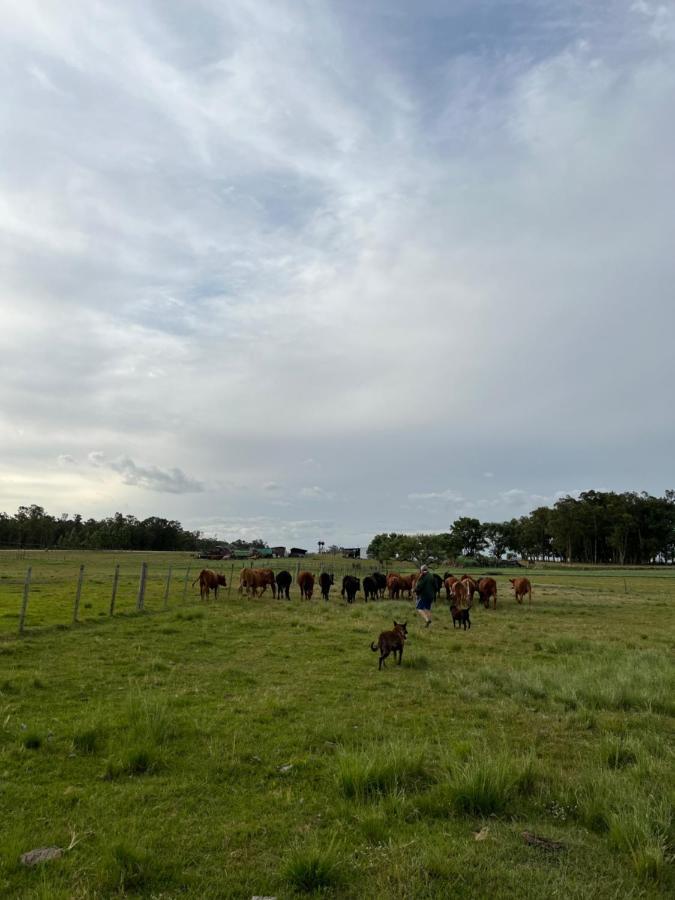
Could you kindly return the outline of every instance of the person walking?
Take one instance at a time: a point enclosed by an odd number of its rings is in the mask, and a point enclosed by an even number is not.
[[[436,595],[436,586],[432,575],[426,565],[420,566],[420,576],[415,585],[415,589],[418,599],[416,607],[417,611],[425,622],[425,627],[429,627],[432,623],[431,608]]]

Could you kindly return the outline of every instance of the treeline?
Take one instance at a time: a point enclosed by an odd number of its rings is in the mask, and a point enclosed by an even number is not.
[[[15,516],[0,512],[0,548],[22,548],[105,549],[151,551],[192,550],[197,549],[200,543],[200,533],[185,531],[179,522],[154,516],[141,520],[131,515],[116,513],[111,517],[98,520],[92,518],[84,520],[80,514],[71,516],[64,514],[57,518],[48,514],[38,505],[20,506]]]
[[[675,491],[667,490],[662,498],[643,493],[627,492],[623,493],[588,491],[576,498],[568,496],[557,501],[553,507],[539,507],[528,515],[502,522],[482,522],[466,516],[457,519],[447,533],[427,535],[377,534],[368,546],[368,556],[380,560],[399,558],[423,561],[520,557],[534,560],[626,565],[675,562]]]

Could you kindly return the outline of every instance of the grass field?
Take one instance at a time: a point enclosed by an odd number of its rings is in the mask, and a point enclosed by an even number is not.
[[[529,573],[534,585],[533,607],[517,606],[506,590],[506,573],[498,577],[500,600],[497,611],[473,608],[470,632],[453,631],[446,604],[439,603],[432,628],[423,630],[408,602],[343,605],[336,590],[330,603],[249,599],[225,591],[217,603],[201,604],[190,587],[183,601],[183,578],[188,562],[195,577],[202,563],[177,554],[152,557],[145,615],[133,613],[141,556],[36,554],[30,559],[0,554],[0,785],[3,815],[0,833],[0,895],[10,897],[73,898],[126,896],[203,898],[320,895],[353,898],[496,897],[658,897],[673,894],[673,800],[675,581],[669,573],[552,570]],[[402,666],[379,671],[368,644],[395,619],[409,621],[409,638]],[[61,858],[27,870],[18,859],[28,849],[74,844]],[[25,566],[34,573],[25,637],[15,635]],[[69,628],[79,563],[86,565],[80,624]],[[117,617],[107,616],[114,563],[122,567]],[[174,566],[167,612],[162,611],[168,566]],[[555,843],[526,843],[523,831]]]

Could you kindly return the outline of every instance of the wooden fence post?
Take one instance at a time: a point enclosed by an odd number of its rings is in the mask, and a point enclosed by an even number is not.
[[[81,564],[80,566],[73,611],[73,624],[78,622],[79,609],[85,568],[84,564]]]
[[[231,564],[231,569],[230,578],[228,582],[228,600],[229,598],[231,593],[233,577],[234,577],[234,563]]]
[[[172,566],[169,566],[166,582],[164,595],[163,608],[165,611],[168,607],[168,603],[170,587],[172,575]]]
[[[109,615],[113,617],[115,606],[117,590],[118,586],[120,565],[116,563],[113,579],[112,591],[110,604]]]
[[[188,585],[191,566],[192,565],[188,564],[185,574],[184,579],[182,597],[183,602],[186,602],[186,597]]]
[[[147,563],[143,562],[141,565],[141,570],[137,597],[136,610],[139,612],[144,609],[144,602],[147,574]]]
[[[32,567],[28,567],[24,584],[22,601],[19,619],[19,633],[22,634],[24,630],[29,594],[32,571]]]

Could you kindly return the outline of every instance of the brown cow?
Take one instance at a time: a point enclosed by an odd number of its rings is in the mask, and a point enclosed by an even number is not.
[[[521,605],[524,597],[527,593],[529,600],[529,604],[531,604],[532,596],[532,587],[528,578],[524,577],[517,577],[519,578],[509,579],[509,580],[514,590],[516,600]]]
[[[446,572],[445,574],[444,583],[443,581],[446,591],[446,599],[449,601],[451,598],[452,586],[456,583],[458,579],[454,577],[451,573]]]
[[[491,577],[482,577],[477,584],[480,600],[485,608],[489,609],[491,597],[493,601],[493,609],[496,609],[497,601],[497,585],[495,579]]]
[[[473,597],[474,593],[478,592],[478,586],[476,581],[468,574],[461,575],[461,581],[468,585],[469,595],[470,600],[473,601]]]
[[[469,610],[472,606],[472,601],[473,593],[467,581],[463,579],[455,582],[451,588],[451,593],[453,600],[453,607],[460,611],[465,610]]]
[[[300,590],[301,597],[310,600],[313,594],[314,582],[315,580],[313,574],[307,571],[301,571],[298,575],[296,580]]]
[[[200,596],[202,600],[209,600],[210,591],[213,590],[216,601],[219,586],[227,586],[227,584],[225,576],[208,569],[203,569],[192,584],[193,588],[198,581],[200,589]]]
[[[266,590],[267,586],[271,587],[273,597],[276,597],[276,584],[273,571],[270,569],[243,569],[240,573],[240,584],[239,591],[240,593],[244,590],[254,596],[262,596]],[[260,590],[260,594],[258,595],[258,590]]]
[[[400,595],[402,585],[400,577],[396,574],[389,574],[387,577],[387,583],[388,595],[390,599],[398,599]]]
[[[399,578],[401,586],[400,589],[402,594],[406,590],[409,598],[411,597],[411,593],[417,580],[418,576],[415,572],[414,574],[410,575],[399,575]]]

